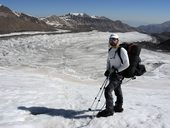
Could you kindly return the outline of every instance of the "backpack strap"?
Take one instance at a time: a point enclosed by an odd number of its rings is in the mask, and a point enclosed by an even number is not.
[[[117,52],[122,64],[123,64],[123,61],[121,55],[121,46],[119,47],[118,48],[116,52]]]
[[[112,48],[111,46],[108,50],[108,53]]]

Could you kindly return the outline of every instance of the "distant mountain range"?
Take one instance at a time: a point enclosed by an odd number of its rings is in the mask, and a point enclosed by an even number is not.
[[[166,32],[170,32],[170,21],[166,21],[168,22],[165,22],[161,24],[156,24],[144,25],[146,26],[143,25],[138,27],[139,30],[147,33],[159,33]]]
[[[15,32],[30,31],[55,31],[58,29],[67,29],[76,32],[87,31],[96,30],[100,31],[117,32],[123,32],[136,31],[148,33],[153,33],[170,32],[170,21],[161,24],[157,24],[141,26],[137,27],[137,28],[129,26],[128,24],[123,23],[119,20],[115,21],[112,20],[103,16],[99,17],[100,16],[89,16],[88,14],[82,13],[71,13],[61,16],[57,16],[55,15],[48,17],[39,18],[22,13],[20,13],[13,11],[7,7],[3,5],[0,5],[0,34]]]
[[[88,15],[84,13],[70,13],[63,16],[56,16],[54,15],[49,17],[39,18],[34,17],[23,13],[20,13],[13,11],[7,7],[0,5],[0,34],[7,33],[15,32],[30,31],[53,31],[59,28],[60,29],[68,29],[72,31],[86,31],[97,30],[101,31],[120,32],[124,32],[135,31],[136,29],[128,25],[123,23],[120,21],[113,21],[105,17],[91,16]]]
[[[136,31],[136,29],[128,25],[123,23],[120,21],[114,21],[105,17],[94,16],[90,16],[84,13],[70,13],[63,16],[58,16],[54,15],[43,19],[46,23],[54,26],[58,28],[71,29],[69,30],[78,31],[84,31],[97,30],[102,31],[119,32],[123,32]]]

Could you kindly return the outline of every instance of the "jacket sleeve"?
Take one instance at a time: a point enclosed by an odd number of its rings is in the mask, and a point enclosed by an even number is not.
[[[120,53],[123,63],[122,62],[119,68],[118,67],[118,72],[120,72],[128,68],[130,64],[129,63],[129,58],[127,52],[124,48],[121,48],[120,51]]]

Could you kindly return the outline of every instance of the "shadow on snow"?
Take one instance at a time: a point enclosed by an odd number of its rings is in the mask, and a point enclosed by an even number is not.
[[[37,115],[44,114],[51,116],[60,116],[65,118],[74,119],[72,118],[76,119],[87,118],[91,118],[91,115],[80,115],[83,114],[86,112],[88,112],[88,110],[80,110],[82,111],[74,110],[58,109],[43,107],[31,107],[19,106],[18,109],[20,110],[31,111],[29,112],[33,115]]]

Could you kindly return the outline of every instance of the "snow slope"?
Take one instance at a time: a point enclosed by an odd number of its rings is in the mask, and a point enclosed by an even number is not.
[[[105,64],[107,53],[107,43],[110,33],[92,32],[88,32],[86,33],[82,33],[70,34],[34,36],[26,38],[14,38],[7,40],[1,40],[0,51],[1,51],[0,58],[0,114],[0,128],[83,128],[109,128],[113,127],[120,128],[169,128],[170,126],[169,119],[170,121],[170,85],[170,55],[163,53],[154,52],[143,49],[141,55],[143,62],[146,66],[148,72],[134,80],[129,81],[125,79],[122,87],[124,94],[124,113],[115,113],[114,116],[103,118],[95,118],[91,120],[90,116],[97,113],[99,111],[87,111],[91,104],[105,78],[104,78],[103,73],[105,69]],[[129,35],[132,34],[131,39],[137,40],[146,39],[144,40],[151,39],[147,36],[139,33],[118,33],[125,42]],[[104,102],[104,97],[103,95],[97,110],[103,106]]]
[[[39,71],[53,75],[60,74],[66,74],[72,76],[79,77],[79,79],[96,79],[99,77],[103,77],[103,70],[105,70],[105,63],[107,54],[108,44],[108,38],[110,35],[110,33],[98,32],[94,31],[92,32],[85,32],[73,34],[73,33],[66,34],[46,35],[40,35],[25,37],[21,37],[11,38],[8,40],[1,40],[0,55],[1,60],[0,62],[0,66],[11,66],[15,67],[19,66],[19,68],[24,67],[22,68],[29,67],[39,69]],[[133,41],[152,40],[149,36],[135,32],[130,32],[125,34],[123,33],[118,33],[122,42],[125,41],[129,41],[129,42]]]

